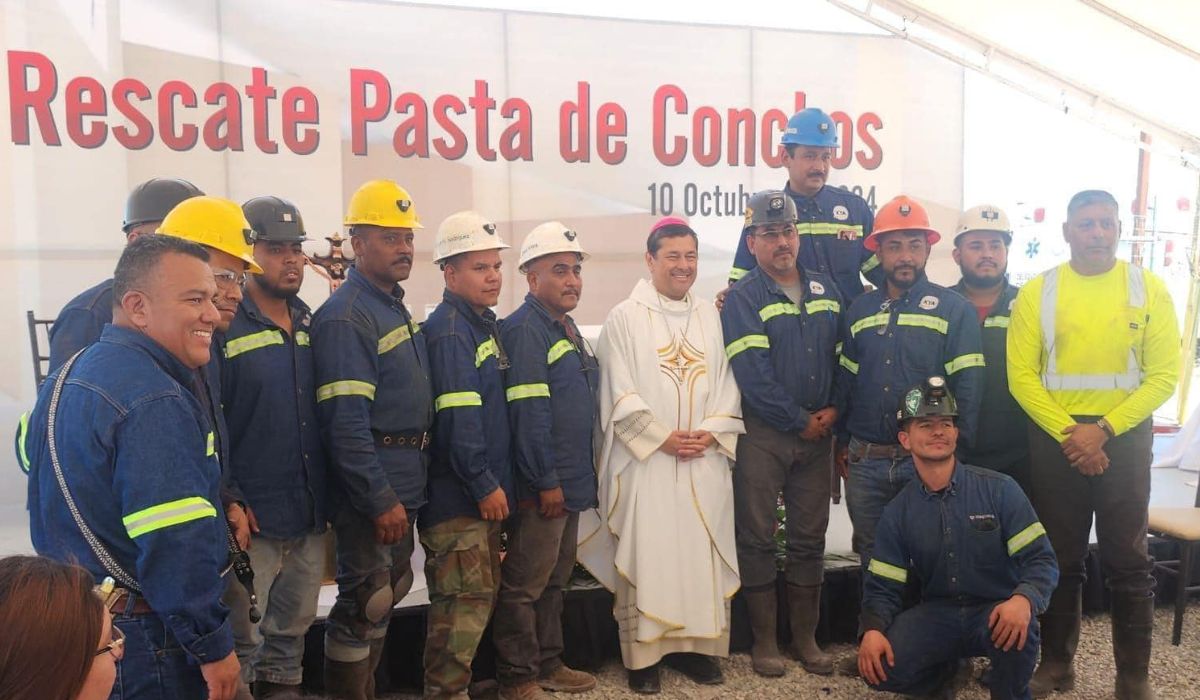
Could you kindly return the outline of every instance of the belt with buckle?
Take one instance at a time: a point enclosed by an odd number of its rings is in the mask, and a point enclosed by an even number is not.
[[[431,437],[429,432],[400,432],[390,433],[378,431],[372,431],[375,446],[387,448],[404,448],[424,450],[429,446]]]
[[[898,444],[880,444],[868,442],[852,438],[851,451],[861,451],[862,457],[872,459],[894,459],[909,456],[909,452]]]
[[[115,600],[109,609],[113,614],[118,616],[124,614],[149,614],[154,612],[144,597],[127,592],[123,592],[117,596]],[[132,608],[129,608],[129,598],[133,598]]]

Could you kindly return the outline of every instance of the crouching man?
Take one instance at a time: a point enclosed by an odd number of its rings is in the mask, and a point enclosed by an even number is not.
[[[952,681],[960,659],[986,655],[991,660],[991,699],[1030,699],[1029,683],[1038,657],[1039,633],[1036,615],[1044,611],[1058,578],[1057,562],[1044,530],[1023,492],[1009,476],[960,463],[955,459],[957,407],[943,377],[930,377],[925,383],[906,392],[898,415],[900,444],[911,453],[917,475],[883,511],[864,585],[862,635],[858,657],[859,671],[870,687],[877,690],[937,697],[953,697]],[[921,581],[920,604],[901,613],[901,599],[910,571]]]

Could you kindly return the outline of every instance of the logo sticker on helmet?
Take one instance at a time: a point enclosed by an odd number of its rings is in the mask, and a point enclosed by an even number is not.
[[[984,220],[993,221],[998,221],[1000,217],[1000,213],[996,210],[992,209],[983,209],[981,212],[981,216]]]
[[[753,218],[753,209],[748,206],[745,209],[744,227],[747,227],[751,225]]]
[[[496,228],[495,224],[491,223],[485,223],[482,227],[485,232],[489,235],[496,235]]]
[[[922,391],[918,388],[914,388],[907,393],[905,397],[905,404],[907,411],[910,416],[915,416],[919,409],[922,398]]]
[[[832,213],[835,220],[842,221],[846,221],[849,217],[849,210],[843,205],[837,205],[833,208]]]
[[[782,196],[771,197],[769,204],[769,209],[772,211],[779,211],[783,209],[785,204]]]
[[[900,215],[906,217],[910,215],[912,211],[911,205],[903,204],[898,207],[898,211]]]
[[[398,207],[402,213],[407,212],[412,205],[411,200],[401,199],[396,202]]]
[[[567,229],[563,231],[563,236],[569,241],[573,241],[577,238],[577,233],[572,230]]]

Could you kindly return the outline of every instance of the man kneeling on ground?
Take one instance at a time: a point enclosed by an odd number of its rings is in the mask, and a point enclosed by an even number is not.
[[[1058,578],[1057,562],[1044,530],[1026,496],[1009,476],[960,463],[955,459],[957,407],[943,377],[933,377],[906,393],[898,414],[900,444],[911,453],[918,479],[911,481],[883,511],[864,586],[862,635],[858,658],[859,670],[871,689],[937,697],[953,697],[953,680],[960,658],[987,656],[992,665],[991,699],[1030,699],[1029,684],[1038,655],[1039,629],[1035,615],[1044,611]],[[920,604],[901,613],[901,599],[910,570],[921,580]]]

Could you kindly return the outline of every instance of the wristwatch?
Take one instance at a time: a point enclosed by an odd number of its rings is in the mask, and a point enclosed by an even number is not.
[[[1110,439],[1115,437],[1115,431],[1107,420],[1103,417],[1096,421],[1096,425],[1101,428]]]

